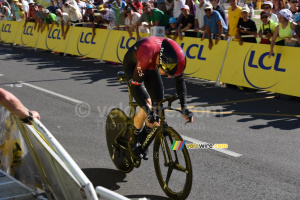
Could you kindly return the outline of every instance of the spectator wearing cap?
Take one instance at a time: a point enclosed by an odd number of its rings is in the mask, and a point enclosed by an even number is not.
[[[115,22],[117,26],[121,25],[123,24],[120,24],[122,16],[123,10],[124,9],[126,5],[125,1],[121,0],[117,0],[113,1],[111,5],[111,10],[112,8],[115,14]]]
[[[56,17],[55,23],[57,26],[58,28],[60,24],[61,26],[62,35],[63,39],[65,39],[68,32],[70,26],[69,21],[69,15],[67,13],[63,12],[62,11],[62,10],[58,8],[56,11],[57,19]],[[64,26],[66,26],[66,30],[65,31]]]
[[[201,29],[207,34],[209,41],[209,49],[211,49],[213,45],[212,38],[216,39],[215,40],[215,45],[217,45],[219,40],[225,38],[221,35],[226,33],[228,28],[226,24],[220,14],[220,13],[215,10],[213,10],[213,7],[211,3],[208,2],[204,4],[205,15],[204,16],[204,25]],[[204,35],[203,34],[202,40],[204,39]],[[213,34],[213,38],[212,36],[211,34]]]
[[[270,44],[270,42],[272,39],[273,34],[278,23],[270,19],[270,13],[265,11],[262,11],[260,14],[260,18],[262,22],[260,26],[260,30],[259,30],[258,34],[261,39],[260,43],[263,44]],[[278,38],[277,40],[283,40]]]
[[[25,12],[23,11],[23,7],[22,3],[19,2],[16,4],[19,10],[18,11],[19,15],[19,19],[16,20],[19,21],[26,19],[25,18]]]
[[[55,4],[55,0],[52,0],[50,1],[51,5],[46,8],[50,11],[50,13],[56,14],[54,13],[56,13],[56,9],[58,9],[58,8]]]
[[[22,5],[22,9],[24,13],[24,17],[26,17],[24,19],[26,20],[28,15],[29,9],[29,5],[27,1],[25,0],[19,0],[19,3],[23,4]]]
[[[34,30],[36,29],[36,25],[37,25],[35,17],[34,12],[38,10],[38,5],[34,3],[34,1],[33,0],[29,0],[29,9],[28,14],[26,18],[26,21],[24,25],[25,28],[28,22],[33,22],[35,23]],[[24,1],[26,0],[22,0]]]
[[[96,15],[98,22],[99,23],[101,24],[101,22],[107,25],[107,29],[114,29],[116,25],[115,14],[113,10],[106,8],[104,8],[101,4],[98,9],[100,13],[98,14],[100,15]]]
[[[81,22],[82,18],[82,16],[79,8],[75,0],[66,0],[64,4],[63,3],[63,8],[62,8],[64,12],[68,13],[71,23],[77,23]]]
[[[196,11],[195,14],[194,31],[197,32],[198,37],[202,37],[202,33],[198,32],[200,28],[201,29],[204,25],[204,17],[205,13],[204,8],[205,0],[200,0],[200,3],[195,6]]]
[[[87,4],[87,8],[86,6],[87,11],[83,18],[84,18],[84,22],[89,22],[92,24],[86,24],[83,26],[88,27],[92,27],[93,37],[96,35],[96,29],[95,31],[96,26],[98,29],[98,22],[99,22],[96,16],[97,15],[99,15],[99,12],[96,8],[95,10],[92,4]],[[103,6],[104,5],[100,5],[99,8],[102,8]]]
[[[2,20],[12,20],[11,16],[10,18],[11,12],[11,11],[8,7],[3,5],[1,1],[0,4],[0,16]]]
[[[132,32],[137,28],[136,25],[137,22],[141,15],[137,12],[134,12],[131,7],[127,7],[126,10],[127,17],[125,19],[125,26],[126,30],[128,33],[130,38],[132,38]]]
[[[298,15],[295,21],[297,23],[295,27],[295,31],[296,35],[295,33],[295,37],[297,40],[297,45],[295,46],[300,47],[300,15]]]
[[[257,43],[256,37],[257,35],[257,28],[255,22],[251,19],[250,18],[250,11],[249,7],[243,7],[241,12],[242,16],[242,18],[240,18],[237,27],[237,33],[239,41],[239,44],[242,45],[244,41],[245,42],[252,43]],[[255,37],[241,37],[244,36],[249,36],[251,35]]]
[[[234,37],[233,41],[238,41],[237,36],[237,27],[239,20],[242,16],[241,17],[241,12],[242,8],[241,7],[237,5],[237,0],[229,0],[230,8],[229,6],[228,13],[228,30],[225,37],[225,38],[229,37],[227,36]]]
[[[151,26],[168,26],[169,20],[170,17],[166,14],[164,13],[160,10],[155,8],[151,8],[150,4],[148,3],[143,3],[143,13],[139,19],[137,23],[137,28],[138,27],[142,24],[142,22],[146,21],[149,25],[148,24],[149,30]],[[137,35],[137,39],[140,39],[139,31],[138,28],[136,30]]]
[[[264,11],[269,13],[270,15],[270,19],[275,22],[278,23],[278,19],[276,14],[272,13],[273,5],[274,4],[270,1],[265,1],[262,6],[262,8]]]
[[[172,17],[170,17],[169,21],[169,25],[166,29],[165,31],[166,37],[167,37],[171,39],[176,40],[176,39],[178,35],[177,29],[178,27],[178,23],[176,18]],[[174,36],[172,39],[171,35],[175,35]]]
[[[292,16],[292,15],[291,11],[287,9],[284,9],[280,11],[278,15],[279,23],[276,27],[274,32],[271,44],[269,56],[270,58],[273,54],[273,50],[277,37],[284,38],[285,38],[284,46],[294,46],[297,44],[289,39],[292,38],[292,30],[295,30],[296,25],[295,23],[290,21]]]
[[[288,4],[290,5],[290,9],[289,9],[292,13],[293,17],[292,15],[292,18],[294,22],[299,14],[300,16],[300,9],[298,6],[297,8],[298,0],[288,0]]]
[[[19,13],[19,9],[17,5],[16,5],[18,2],[18,0],[13,0],[11,4],[11,14],[14,21],[17,21],[20,17]]]
[[[188,5],[183,5],[181,9],[183,17],[181,19],[179,23],[178,29],[177,30],[179,38],[181,41],[183,38],[183,36],[194,37],[196,36],[196,34],[193,30],[193,32],[186,32],[190,29],[194,29],[194,22],[195,18],[194,15],[190,14],[190,9]]]
[[[47,25],[47,31],[49,31],[49,26],[51,23],[50,33],[55,23],[57,18],[56,14],[50,13],[51,12],[47,9],[45,9],[44,12],[45,16],[45,20],[42,26],[42,27],[41,31],[42,33]]]
[[[173,16],[174,17],[178,19],[181,14],[182,14],[181,10],[182,6],[184,6],[186,2],[186,0],[174,0],[174,3]]]
[[[227,25],[227,20],[225,12],[223,8],[222,6],[221,8],[220,4],[219,6],[220,2],[219,0],[210,0],[210,2],[213,6],[213,10],[216,10],[220,14],[226,25]]]

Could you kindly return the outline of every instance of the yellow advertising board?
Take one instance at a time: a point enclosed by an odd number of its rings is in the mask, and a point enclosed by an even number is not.
[[[0,32],[0,40],[6,43],[13,43],[16,37],[16,35],[20,28],[20,22],[14,21],[8,21],[2,20],[0,26],[1,27]]]
[[[25,27],[24,25],[24,21],[21,21],[19,25],[19,30],[17,33],[17,35],[15,43],[21,45],[32,47],[35,47],[37,42],[39,33],[37,31],[37,25],[35,30],[34,28],[34,23],[30,22],[27,23]]]
[[[57,27],[55,24],[50,32],[50,28],[48,32],[47,28],[40,34],[39,39],[37,43],[37,48],[43,49],[47,50],[52,51],[64,52],[66,48],[67,44],[67,41],[70,34],[71,30],[73,27],[70,27],[65,40],[63,39],[62,35],[61,26]]]
[[[109,31],[110,30],[100,29],[96,29],[96,36],[93,38],[92,28],[73,27],[73,31],[69,31],[71,35],[68,45],[66,53],[70,54],[75,55],[93,58],[100,59],[101,56],[106,42]]]
[[[300,55],[300,48],[292,47],[274,46],[274,54],[269,58],[270,45],[245,43],[241,46],[236,42],[231,42],[227,54],[224,66],[222,70],[220,81],[237,85],[275,92],[295,96],[300,96],[300,89],[298,86],[298,80],[300,72],[299,63],[296,57]]]
[[[210,51],[208,45],[208,39],[201,40],[200,38],[184,37],[185,38],[181,41],[177,39],[176,42],[179,44],[186,54],[187,64],[186,68],[184,72],[187,76],[191,76],[193,77],[216,81],[221,67],[227,45],[227,41],[219,41],[217,45],[214,45]]]
[[[104,54],[102,59],[114,62],[123,63],[123,59],[126,53],[131,46],[135,44],[137,40],[135,39],[137,38],[135,33],[133,33],[133,37],[131,38],[130,38],[128,33],[129,32],[125,31],[112,30],[109,35],[107,43]],[[148,36],[150,34],[142,33],[139,35],[142,37]]]

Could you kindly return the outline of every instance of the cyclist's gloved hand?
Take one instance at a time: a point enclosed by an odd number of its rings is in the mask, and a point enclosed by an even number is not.
[[[152,124],[152,123],[156,122],[159,123],[159,116],[153,111],[151,111],[149,115],[147,117],[148,122]]]

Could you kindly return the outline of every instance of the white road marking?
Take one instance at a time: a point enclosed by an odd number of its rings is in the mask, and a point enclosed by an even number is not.
[[[240,157],[243,155],[229,150],[228,149],[224,149],[212,148],[214,149],[210,149],[213,150],[229,155],[235,157]],[[183,139],[194,143],[197,144],[204,144],[208,142],[204,142],[193,138],[191,138],[187,136],[181,135]]]
[[[66,96],[40,87],[27,83],[26,83],[19,81],[19,83],[27,86],[53,95],[76,103],[82,103],[84,102],[70,97],[68,97]],[[229,150],[227,149],[211,149],[234,157],[239,157],[243,155]],[[199,144],[208,143],[192,138],[191,138],[187,136],[181,135],[184,140],[185,140]]]
[[[0,74],[0,76],[5,76],[2,74]]]
[[[78,103],[82,103],[84,102],[70,97],[67,97],[67,96],[51,91],[37,86],[27,83],[26,83],[19,81],[20,84],[25,85],[29,87],[31,87],[38,90],[51,94],[55,96],[57,96],[64,99],[69,100],[69,101],[74,102],[78,104]]]

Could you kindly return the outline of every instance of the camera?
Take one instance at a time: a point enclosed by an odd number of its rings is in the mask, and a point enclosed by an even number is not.
[[[263,31],[263,35],[268,35],[266,34],[271,33],[271,30],[268,28],[267,28]]]

